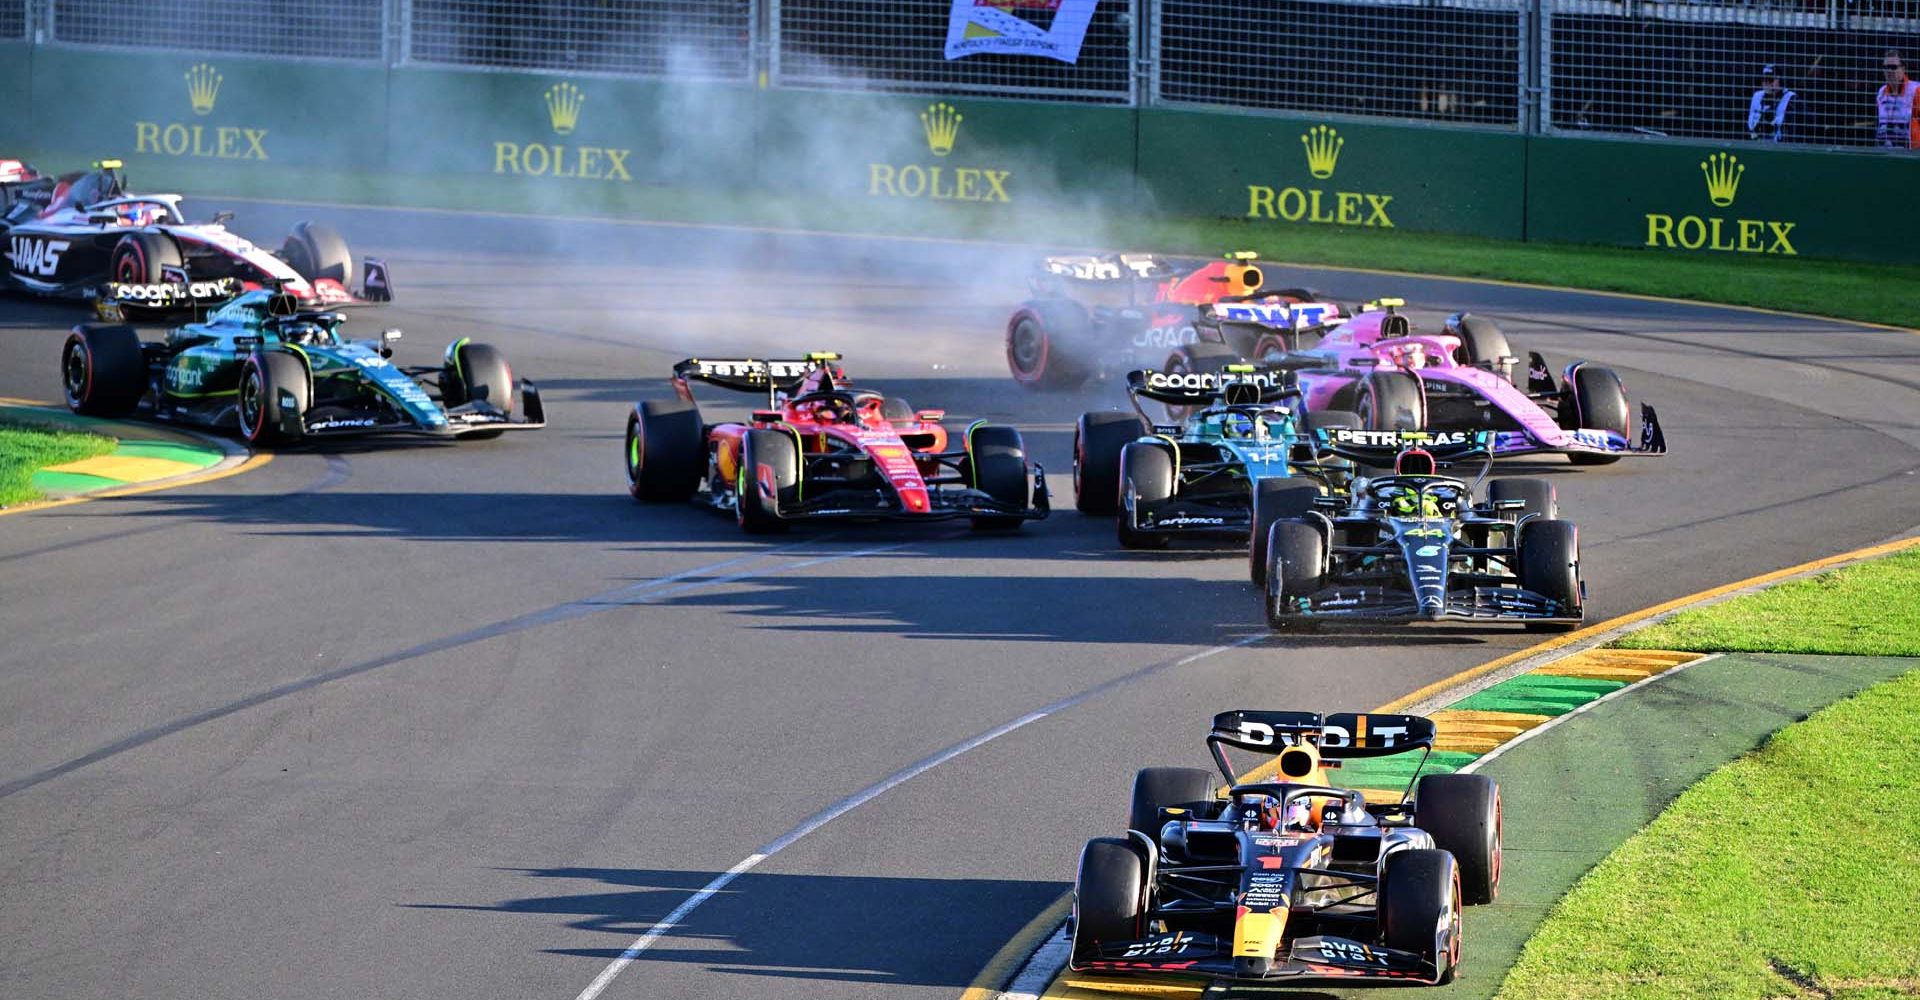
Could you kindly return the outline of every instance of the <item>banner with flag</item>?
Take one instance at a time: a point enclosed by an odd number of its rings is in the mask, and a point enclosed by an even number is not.
[[[990,53],[1046,57],[1074,64],[1098,0],[953,0],[944,55],[949,60]]]

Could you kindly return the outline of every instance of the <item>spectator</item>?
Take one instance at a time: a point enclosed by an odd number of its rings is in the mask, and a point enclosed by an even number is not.
[[[1904,69],[1904,62],[1898,50],[1888,49],[1883,59],[1883,70],[1886,82],[1877,93],[1878,117],[1876,136],[1880,146],[1889,148],[1920,149],[1920,100],[1916,100],[1920,85],[1908,77]]]
[[[1794,91],[1786,89],[1774,65],[1768,64],[1761,69],[1762,87],[1754,91],[1750,99],[1747,129],[1748,139],[1776,143],[1789,141],[1788,121],[1791,107],[1796,95]]]

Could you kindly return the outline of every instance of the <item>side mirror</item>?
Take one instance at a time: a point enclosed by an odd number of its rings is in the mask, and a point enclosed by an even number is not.
[[[753,410],[751,419],[755,424],[770,423],[779,423],[785,418],[781,410]]]
[[[1527,506],[1527,501],[1520,499],[1508,499],[1496,501],[1492,505],[1495,510],[1516,510],[1523,509]]]
[[[915,416],[918,421],[925,423],[937,423],[944,419],[947,411],[936,409],[917,410]]]
[[[231,211],[221,211],[216,213],[211,217],[210,225],[223,225],[228,222],[232,221],[235,217],[235,213]]]
[[[380,353],[383,357],[390,358],[393,354],[393,345],[402,338],[402,330],[395,328],[389,328],[382,331],[380,338]]]
[[[89,213],[86,217],[88,224],[93,225],[109,226],[117,224],[121,218],[113,213]]]

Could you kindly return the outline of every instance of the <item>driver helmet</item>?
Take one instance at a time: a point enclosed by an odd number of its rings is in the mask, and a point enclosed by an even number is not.
[[[1225,414],[1222,419],[1221,430],[1223,436],[1229,438],[1254,438],[1263,427],[1260,421],[1246,413],[1236,411]]]
[[[1431,494],[1411,487],[1400,489],[1388,502],[1387,511],[1392,516],[1406,518],[1435,519],[1442,516],[1439,499]]]
[[[165,220],[165,209],[157,205],[136,203],[116,206],[119,226],[143,227],[157,224]]]
[[[302,345],[313,345],[325,343],[329,339],[325,327],[318,323],[310,322],[287,324],[280,329],[279,336],[283,342]]]
[[[811,416],[816,422],[825,423],[855,423],[855,411],[852,403],[843,398],[831,397],[811,402]]]

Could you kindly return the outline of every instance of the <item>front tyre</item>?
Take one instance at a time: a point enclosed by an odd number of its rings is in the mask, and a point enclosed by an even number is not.
[[[1435,966],[1440,984],[1452,982],[1460,959],[1461,899],[1458,868],[1453,856],[1444,850],[1403,850],[1388,856],[1384,869],[1379,913],[1386,947],[1419,955]]]
[[[1577,527],[1570,521],[1534,519],[1521,525],[1517,542],[1520,586],[1559,604],[1563,614],[1570,617],[1579,617],[1583,612],[1580,580]],[[1542,628],[1567,629],[1573,625],[1540,623]]]
[[[742,450],[736,487],[736,516],[741,529],[750,534],[766,534],[786,531],[791,524],[781,516],[781,504],[795,497],[800,479],[800,458],[797,442],[791,434],[779,430],[755,428],[746,431],[742,439]]]
[[[1318,486],[1301,484],[1295,479],[1263,479],[1255,482],[1253,491],[1252,522],[1249,550],[1249,566],[1251,579],[1255,586],[1265,586],[1270,528],[1281,519],[1303,518],[1313,509],[1315,500],[1322,494]]]
[[[1162,502],[1170,498],[1174,491],[1174,460],[1170,449],[1156,443],[1134,442],[1123,447],[1120,460],[1120,491],[1123,499],[1116,517],[1118,541],[1127,549],[1163,549],[1169,542],[1163,533],[1139,530],[1139,519],[1143,505]]]
[[[1317,621],[1300,611],[1300,602],[1323,588],[1327,569],[1326,540],[1314,524],[1302,519],[1286,519],[1274,522],[1268,533],[1263,599],[1267,622],[1271,630],[1309,632],[1317,628]]]
[[[1571,429],[1586,428],[1615,432],[1631,442],[1631,422],[1630,409],[1622,381],[1612,369],[1582,364],[1574,369],[1570,397],[1562,403],[1563,409],[1571,404]],[[1613,464],[1621,459],[1619,455],[1584,452],[1568,452],[1571,464],[1589,466]]]
[[[292,355],[280,352],[251,355],[243,364],[237,388],[236,417],[241,434],[250,444],[267,445],[283,443],[299,436],[302,420],[310,399],[307,370],[301,361]],[[283,392],[291,399],[282,399]]]
[[[283,244],[281,255],[296,272],[310,281],[324,279],[335,281],[348,290],[353,288],[357,278],[353,258],[343,237],[331,227],[321,223],[304,221],[296,223]]]
[[[1142,936],[1145,889],[1145,861],[1138,848],[1128,840],[1119,838],[1096,838],[1087,842],[1082,851],[1076,875],[1073,903],[1076,948],[1134,940]]]
[[[1357,390],[1356,408],[1367,430],[1419,431],[1427,429],[1427,409],[1421,384],[1416,376],[1405,372],[1375,372],[1367,375]]]
[[[1001,505],[1023,511],[1032,506],[1032,480],[1021,434],[1012,427],[989,425],[975,428],[967,436],[967,470],[973,486]],[[1022,517],[976,517],[972,519],[973,528],[981,530],[1016,530],[1024,523]]]
[[[1075,432],[1073,474],[1076,508],[1083,513],[1091,515],[1113,515],[1118,508],[1121,452],[1126,445],[1147,433],[1147,426],[1136,414],[1108,411],[1084,413],[1079,419]]]

